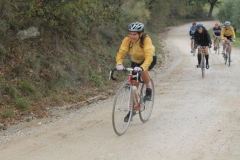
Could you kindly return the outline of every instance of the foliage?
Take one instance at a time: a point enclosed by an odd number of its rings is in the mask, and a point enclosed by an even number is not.
[[[226,21],[230,21],[234,27],[239,27],[240,25],[240,13],[239,9],[240,5],[240,1],[236,0],[230,0],[226,1],[223,1],[221,6],[220,7],[219,13],[218,16],[219,20],[223,23]]]
[[[13,86],[11,85],[7,85],[4,89],[4,94],[6,94],[10,96],[12,97],[10,98],[16,99],[18,94],[18,90]]]
[[[0,19],[0,66],[1,70],[0,83],[0,95],[4,94],[7,98],[3,100],[5,106],[10,106],[19,111],[32,109],[36,105],[43,106],[60,104],[71,101],[71,97],[75,101],[86,99],[91,93],[93,87],[102,90],[115,86],[108,81],[108,72],[115,64],[115,57],[120,44],[123,37],[127,35],[126,29],[128,24],[133,21],[139,21],[146,24],[146,32],[150,35],[157,50],[157,54],[162,54],[161,47],[158,40],[158,35],[159,29],[176,24],[179,19],[199,17],[199,13],[204,16],[203,7],[203,1],[196,1],[182,0],[180,4],[178,0],[78,0],[0,0],[0,7],[1,12]],[[37,27],[40,32],[40,36],[22,40],[18,39],[16,35],[20,31],[25,30],[32,26]],[[120,75],[119,80],[125,77]]]
[[[24,111],[30,109],[30,105],[27,100],[26,98],[17,98],[15,102],[16,108],[21,110]]]
[[[102,78],[101,76],[96,74],[97,73],[92,72],[91,77],[90,78],[94,86],[99,87],[101,87],[103,85]]]
[[[14,117],[14,113],[13,109],[5,109],[5,111],[4,109],[0,115],[0,117],[4,119],[7,118],[13,118]]]

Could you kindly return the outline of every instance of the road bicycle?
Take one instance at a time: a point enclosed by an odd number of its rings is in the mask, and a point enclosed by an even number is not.
[[[193,48],[193,56],[195,56],[196,52],[196,48],[194,46]]]
[[[231,49],[230,42],[233,40],[231,39],[229,40],[227,40],[226,43],[225,54],[223,55],[225,62],[225,66],[228,62],[228,66],[230,66],[231,61],[232,63],[231,57],[231,53],[232,47]]]
[[[215,48],[216,46],[215,54],[219,53],[218,54],[220,53],[220,41],[219,36],[215,37],[218,39],[216,39]]]
[[[113,105],[112,116],[112,122],[113,128],[116,134],[120,136],[124,134],[129,126],[130,122],[135,115],[139,114],[140,119],[144,124],[150,118],[154,104],[154,99],[155,93],[153,80],[150,77],[150,81],[152,88],[152,96],[150,100],[146,100],[145,97],[146,84],[141,80],[141,72],[137,72],[137,74],[133,76],[133,71],[135,71],[131,68],[126,68],[122,71],[126,72],[130,72],[127,79],[121,86],[118,90],[115,96]],[[112,69],[114,70],[111,70],[109,75],[109,79],[116,80],[116,79],[113,75],[115,70],[117,69]],[[133,86],[133,78],[136,78],[139,83],[140,81],[138,88],[135,86]],[[130,115],[127,121],[126,123],[124,119],[124,118],[130,111]]]
[[[205,76],[205,69],[206,65],[205,58],[205,51],[204,51],[206,47],[207,46],[201,46],[199,47],[201,50],[201,59],[200,66],[197,65],[197,68],[201,68],[202,78],[206,77]]]

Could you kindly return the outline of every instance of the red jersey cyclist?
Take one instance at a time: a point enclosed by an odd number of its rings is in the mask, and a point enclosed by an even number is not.
[[[216,44],[216,40],[219,39],[220,39],[221,33],[221,26],[217,25],[219,24],[217,22],[213,28],[212,28],[214,40],[213,45],[214,43],[214,50],[218,49],[217,48],[215,44]]]
[[[224,57],[225,53],[226,44],[227,44],[228,42],[231,47],[231,42],[234,41],[235,43],[235,38],[236,38],[234,29],[231,25],[231,22],[227,21],[223,24],[226,25],[222,28],[221,33],[221,38],[223,41],[223,49],[222,53]],[[231,54],[231,51],[230,52]]]
[[[123,39],[119,50],[116,57],[116,69],[119,70],[123,70],[124,68],[123,63],[123,59],[125,56],[127,52],[131,57],[131,66],[134,70],[134,74],[136,74],[136,72],[141,71],[141,77],[144,82],[146,85],[146,93],[145,98],[148,102],[149,101],[151,100],[152,92],[152,88],[148,71],[149,71],[153,68],[156,63],[155,47],[154,47],[150,38],[144,31],[144,24],[139,22],[134,22],[128,25],[128,36]],[[133,85],[138,87],[139,83],[135,80],[133,80]],[[126,117],[125,116],[124,121],[126,120],[127,121],[130,114],[128,113]]]

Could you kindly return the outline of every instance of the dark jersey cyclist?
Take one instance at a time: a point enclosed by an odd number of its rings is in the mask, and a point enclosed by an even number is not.
[[[151,101],[152,92],[152,88],[148,71],[152,69],[156,63],[155,47],[154,47],[150,38],[144,31],[144,24],[139,22],[132,22],[128,27],[128,32],[129,30],[128,36],[124,38],[117,54],[116,61],[116,66],[117,70],[122,70],[124,69],[123,64],[123,59],[125,56],[127,52],[128,52],[131,57],[131,66],[136,72],[138,71],[142,71],[141,76],[142,80],[146,83],[146,92],[145,99],[149,101],[150,99]],[[124,119],[125,122],[127,122],[129,118],[130,114],[130,111]],[[134,86],[138,87],[139,83],[135,80],[134,79],[133,84]]]
[[[202,24],[198,24],[197,26],[197,30],[194,35],[195,41],[195,47],[199,46],[198,49],[198,63],[197,67],[200,67],[201,59],[201,50],[200,46],[206,46],[204,50],[206,61],[206,67],[208,70],[209,66],[209,61],[208,63],[209,59],[208,48],[210,48],[212,43],[210,36],[207,30]]]

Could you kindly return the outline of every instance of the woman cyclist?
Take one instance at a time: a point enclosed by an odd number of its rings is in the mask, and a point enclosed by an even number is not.
[[[194,35],[195,39],[195,47],[199,46],[198,49],[198,63],[197,67],[200,67],[201,59],[201,50],[200,46],[205,46],[204,53],[205,53],[206,63],[206,67],[208,70],[210,66],[209,65],[209,61],[208,63],[209,59],[208,48],[212,48],[211,47],[212,42],[210,36],[208,32],[202,24],[198,24],[197,26],[197,30]]]
[[[231,47],[231,43],[232,41],[236,42],[235,41],[234,39],[236,38],[234,29],[231,25],[231,22],[227,21],[223,24],[226,25],[222,28],[221,33],[221,38],[223,41],[223,49],[222,53],[224,57],[225,53],[226,44],[227,44],[228,42]],[[230,52],[231,54],[231,51]]]
[[[147,100],[151,100],[152,92],[152,88],[148,71],[149,71],[153,68],[156,63],[155,47],[154,47],[150,38],[144,31],[144,24],[139,22],[132,22],[128,27],[128,36],[124,38],[122,42],[119,50],[116,57],[116,69],[119,70],[123,70],[124,68],[123,63],[123,59],[128,51],[131,57],[131,66],[134,70],[134,74],[136,74],[136,72],[142,72],[141,75],[142,80],[146,83],[146,92],[145,99]],[[139,83],[135,80],[133,80],[133,85],[138,87]],[[128,115],[124,118],[124,122],[126,118],[126,122],[127,121],[130,114],[128,112]]]

